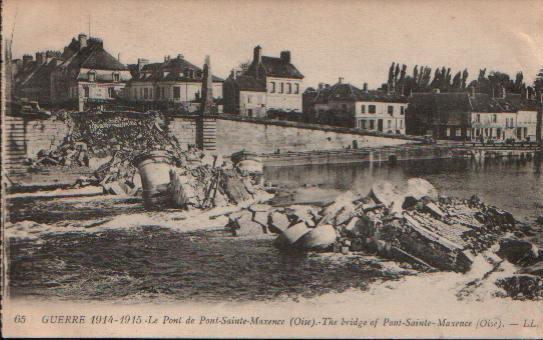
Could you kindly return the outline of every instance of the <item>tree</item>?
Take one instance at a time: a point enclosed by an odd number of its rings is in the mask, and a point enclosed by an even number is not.
[[[400,73],[400,77],[399,82],[402,83],[404,82],[406,74],[407,68],[408,67],[404,64],[403,63]]]
[[[393,86],[394,70],[395,66],[395,62],[393,62],[390,67],[389,70],[388,76],[387,85],[389,91],[391,90]]]
[[[462,84],[461,73],[459,70],[455,75],[452,81],[452,88],[456,89],[460,89]]]
[[[543,94],[543,67],[538,73],[534,82],[534,87],[539,97]]]
[[[468,72],[467,69],[463,69],[465,70],[462,73],[462,82],[461,86],[463,90],[464,88],[465,90],[467,81],[468,76]]]
[[[523,73],[518,71],[515,78],[514,89],[516,93],[520,93],[525,87],[525,85],[523,81]]]

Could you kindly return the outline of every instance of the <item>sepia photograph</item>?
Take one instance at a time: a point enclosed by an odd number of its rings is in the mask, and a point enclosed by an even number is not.
[[[1,156],[2,184],[2,333],[4,337],[333,338],[543,338],[543,0],[385,0],[274,0],[3,0],[1,6],[2,75]]]

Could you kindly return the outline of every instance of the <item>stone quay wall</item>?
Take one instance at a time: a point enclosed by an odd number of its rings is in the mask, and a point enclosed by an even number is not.
[[[70,128],[65,121],[55,117],[51,117],[46,119],[14,117],[7,115],[3,117],[2,163],[7,170],[16,170],[24,167],[23,163],[26,158],[35,157],[40,149],[48,149],[60,143],[64,137],[68,135]]]
[[[332,150],[353,146],[353,142],[359,147],[393,146],[411,142],[415,139],[403,136],[382,136],[365,133],[351,129],[293,122],[278,121],[223,115],[219,115],[211,123],[206,121],[204,128],[207,134],[203,138],[205,143],[214,144],[213,148],[219,153],[226,156],[243,149],[257,153],[272,153],[278,150],[282,152],[293,151]],[[71,130],[68,122],[55,116],[43,118],[35,117],[18,117],[6,115],[4,119],[4,163],[8,168],[23,167],[23,159],[35,157],[40,149],[49,149],[61,143]],[[167,116],[166,121],[168,128],[184,148],[197,144],[198,138],[197,120],[195,116]],[[214,142],[212,136],[207,135],[214,134]]]
[[[367,147],[394,146],[414,142],[417,138],[404,136],[387,136],[359,131],[354,129],[284,121],[273,121],[261,119],[221,115],[217,120],[216,132],[217,136],[217,151],[226,156],[242,149],[260,154],[265,153],[292,151],[335,150],[353,146],[353,140],[358,148]]]

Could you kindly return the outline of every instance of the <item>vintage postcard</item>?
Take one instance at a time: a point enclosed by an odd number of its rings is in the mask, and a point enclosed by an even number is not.
[[[2,5],[2,336],[12,337],[399,338],[543,338],[543,0],[460,1],[188,0],[3,0]]]

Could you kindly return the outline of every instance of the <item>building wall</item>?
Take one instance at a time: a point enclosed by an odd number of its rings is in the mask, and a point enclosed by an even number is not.
[[[137,82],[135,81],[130,83],[126,91],[128,98],[135,101],[168,101],[176,103],[195,101],[201,93],[202,82]],[[221,82],[213,82],[213,98],[223,98],[223,86]],[[174,88],[179,88],[179,97],[175,96]],[[157,98],[158,92],[160,87],[160,97]],[[147,96],[145,90],[145,89],[147,89]],[[164,95],[161,94],[163,90]]]
[[[125,85],[124,83],[105,83],[87,82],[80,81],[76,85],[69,88],[69,97],[74,98],[86,98],[90,99],[111,100],[117,97],[114,93],[120,95]],[[109,88],[111,88],[113,92],[111,94]],[[86,88],[88,88],[88,97],[87,93]]]
[[[278,150],[284,151],[303,151],[339,149],[349,147],[356,141],[359,147],[394,145],[398,145],[412,142],[405,139],[373,136],[351,133],[305,128],[300,124],[289,122],[289,126],[278,125],[270,123],[233,120],[219,118],[217,122],[217,151],[226,156],[243,149],[259,153],[272,153]]]
[[[266,77],[267,102],[267,110],[281,110],[302,112],[302,105],[303,81],[300,79]],[[281,84],[283,84],[283,89],[281,92]],[[289,85],[291,90],[289,94]],[[298,85],[298,91],[295,90]]]
[[[271,122],[227,118],[223,116],[218,116],[215,123],[216,136],[215,140],[217,152],[227,156],[243,149],[259,153],[272,153],[277,150],[286,151],[302,151],[340,149],[353,146],[353,140],[360,147],[398,145],[413,142],[408,139],[365,135],[354,132],[347,132],[339,128],[308,128],[307,124],[291,122]],[[59,144],[69,134],[70,128],[65,120],[53,118],[24,120],[19,118],[10,119],[6,124],[6,136],[11,159],[5,161],[9,164],[22,164],[25,158],[35,157],[40,149],[49,149]],[[196,120],[195,116],[168,117],[168,129],[178,140],[183,148],[196,144],[197,135]]]
[[[511,138],[518,140],[529,139],[535,142],[537,123],[537,111],[521,111],[512,113],[506,112],[495,113],[481,112],[473,112],[471,115],[471,129],[469,137],[474,140],[482,138],[486,139],[490,138],[500,140]]]
[[[239,114],[243,116],[263,118],[266,117],[266,92],[244,91],[239,91]]]
[[[44,119],[25,119],[6,115],[4,124],[6,140],[6,153],[3,162],[9,170],[12,168],[22,168],[24,159],[35,157],[41,149],[49,149],[57,145],[63,141],[64,137],[68,135],[70,128],[66,122],[55,117]]]

